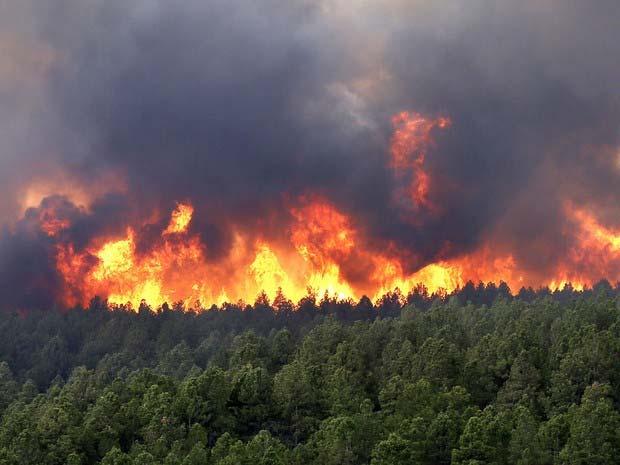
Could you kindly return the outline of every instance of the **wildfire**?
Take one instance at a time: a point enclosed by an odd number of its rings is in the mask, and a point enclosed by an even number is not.
[[[326,294],[340,299],[357,298],[367,294],[375,299],[397,288],[405,294],[422,283],[429,292],[450,292],[464,285],[468,280],[487,282],[505,280],[513,289],[537,284],[523,277],[524,273],[513,256],[493,253],[493,247],[487,245],[471,253],[429,264],[412,273],[407,274],[401,260],[383,250],[374,250],[351,218],[324,199],[303,197],[290,212],[293,222],[284,241],[270,242],[263,240],[248,244],[248,237],[238,231],[228,256],[217,263],[209,262],[206,248],[198,236],[187,232],[195,209],[188,203],[179,204],[171,214],[168,225],[150,251],[140,254],[135,247],[139,236],[135,229],[128,228],[124,237],[101,241],[79,254],[71,244],[57,247],[57,267],[66,283],[66,304],[86,303],[87,299],[95,295],[105,296],[111,304],[131,304],[136,308],[142,300],[156,307],[166,302],[184,301],[189,306],[197,302],[204,306],[229,301],[231,296],[249,302],[264,291],[272,300],[281,289],[287,297],[297,301],[307,294],[309,288],[319,296]],[[559,289],[569,282],[578,290],[613,271],[613,266],[620,265],[620,231],[601,225],[593,215],[581,209],[568,208],[567,213],[574,223],[578,239],[566,263],[562,263],[548,281],[539,284]],[[362,281],[352,278],[357,266],[370,267],[367,276]]]
[[[325,269],[336,257],[349,255],[355,245],[355,232],[352,228],[348,218],[336,210],[333,206],[326,202],[315,201],[307,204],[302,208],[292,210],[292,214],[296,221],[292,229],[291,240],[298,252],[305,260],[314,264],[318,269]]]
[[[55,245],[56,268],[64,283],[63,300],[66,305],[86,304],[96,294],[113,304],[139,306],[142,300],[155,307],[168,303],[184,302],[186,306],[220,304],[233,299],[251,302],[263,291],[271,300],[281,292],[296,302],[310,291],[321,297],[326,295],[340,299],[357,299],[364,295],[377,299],[398,287],[404,295],[421,284],[431,293],[450,292],[465,285],[468,280],[498,283],[503,280],[514,290],[524,286],[560,288],[568,283],[579,290],[603,277],[620,278],[620,228],[605,226],[590,210],[569,204],[565,207],[567,251],[562,259],[550,264],[544,275],[523,267],[516,254],[502,246],[501,238],[490,237],[475,249],[459,254],[439,254],[436,260],[412,270],[404,258],[415,253],[403,254],[389,241],[368,237],[366,230],[353,216],[322,196],[308,194],[290,200],[288,210],[279,213],[288,223],[275,234],[246,230],[242,224],[229,224],[230,243],[227,252],[213,253],[198,233],[190,228],[196,211],[190,201],[179,202],[171,212],[147,212],[141,220],[129,221],[123,235],[94,237],[84,248],[66,241],[72,226],[71,217],[88,214],[88,207],[65,196],[54,196],[43,199],[38,208],[28,208],[25,214]],[[427,155],[434,144],[435,131],[449,128],[451,121],[444,117],[431,118],[417,113],[404,111],[393,116],[389,166],[396,177],[395,197],[407,201],[405,212],[421,208],[436,211],[431,198],[432,178],[425,164]],[[165,227],[160,226],[162,215],[170,215]],[[142,231],[149,231],[148,237],[142,237]]]
[[[50,167],[46,167],[44,178],[37,178],[33,180],[18,194],[21,214],[25,213],[28,209],[37,207],[50,197],[62,197],[69,200],[75,205],[88,208],[93,200],[105,194],[115,192],[124,192],[127,188],[125,181],[122,177],[110,172],[103,172],[98,174],[97,180],[88,182],[78,180],[69,173]]]
[[[39,208],[34,208],[26,210],[26,216],[34,220],[41,232],[49,237],[53,238],[57,236],[63,231],[70,227],[71,223],[62,210],[74,207],[66,198],[59,196],[53,196],[45,199],[40,203]]]
[[[209,263],[199,236],[187,234],[187,228],[192,219],[193,209],[190,204],[179,204],[171,214],[169,225],[161,234],[160,241],[147,253],[141,255],[136,251],[137,232],[129,227],[125,237],[109,240],[78,254],[71,245],[58,247],[57,266],[67,285],[66,304],[85,303],[86,299],[95,295],[104,295],[112,305],[130,303],[136,308],[143,300],[154,306],[167,302],[185,301],[188,305],[198,301],[203,305],[225,302],[232,295],[249,302],[263,291],[272,299],[281,290],[289,297],[297,300],[306,295],[309,288],[318,295],[327,295],[338,298],[359,298],[364,293],[376,294],[374,287],[389,289],[398,286],[406,290],[416,276],[404,280],[401,265],[397,262],[366,250],[367,245],[348,217],[328,202],[320,199],[301,199],[301,206],[290,210],[294,221],[285,244],[270,244],[261,240],[249,248],[242,234],[237,235],[236,243],[223,263]],[[437,266],[424,268],[417,277],[425,280],[430,289],[442,288],[451,289],[461,283],[457,279],[442,277],[451,273],[447,266]],[[367,284],[356,286],[349,282],[342,272],[342,266],[350,267],[350,261],[374,260],[375,271]],[[222,270],[232,270],[229,275]]]
[[[267,244],[259,244],[256,255],[249,268],[250,275],[253,277],[259,287],[269,295],[273,295],[279,289],[283,289],[294,290],[294,285],[290,278],[282,266],[276,254],[270,248]]]
[[[44,233],[51,237],[58,235],[62,230],[67,229],[70,225],[70,221],[53,217],[51,217],[46,215],[41,218],[41,224],[40,222],[41,229]]]
[[[173,212],[171,217],[170,222],[167,228],[164,232],[164,234],[170,234],[181,233],[186,232],[192,219],[194,211],[192,204],[182,204],[181,202]]]
[[[581,209],[574,209],[571,213],[579,225],[581,230],[581,237],[585,247],[590,250],[597,250],[602,252],[617,253],[620,249],[620,230],[608,228],[600,224],[594,216],[586,211]]]
[[[443,117],[434,119],[426,117],[418,113],[404,111],[392,116],[394,131],[391,142],[390,151],[391,158],[390,165],[397,177],[405,184],[404,191],[397,194],[408,198],[415,207],[432,207],[429,197],[431,178],[425,167],[425,160],[429,149],[433,144],[432,132],[437,128],[444,129],[451,125],[450,119]]]
[[[566,263],[556,273],[557,277],[551,282],[550,286],[562,287],[569,282],[576,289],[582,289],[597,280],[606,277],[619,279],[618,272],[620,268],[620,228],[607,227],[600,222],[593,213],[584,208],[579,208],[570,203],[566,203],[564,208],[566,216],[572,224],[567,234],[574,238]]]

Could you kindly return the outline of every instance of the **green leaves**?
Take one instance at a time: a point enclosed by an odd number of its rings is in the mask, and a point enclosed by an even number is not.
[[[620,455],[620,364],[620,309],[600,295],[591,300],[562,305],[547,301],[528,303],[501,299],[489,307],[461,306],[457,299],[403,310],[402,317],[350,322],[317,315],[311,301],[302,315],[295,314],[282,296],[277,321],[263,301],[261,309],[190,315],[170,309],[157,316],[145,310],[138,315],[98,313],[100,337],[108,340],[85,339],[79,329],[63,329],[63,324],[87,328],[90,322],[77,313],[65,321],[58,316],[45,323],[55,331],[38,330],[37,351],[25,370],[0,361],[0,463],[10,465],[93,465],[100,464],[197,465],[453,465],[604,465],[615,463]],[[53,370],[55,364],[70,366],[77,356],[95,368],[77,367],[65,381]],[[34,373],[54,380],[45,392],[27,377]],[[49,355],[51,365],[46,366],[41,354]],[[17,319],[3,325],[25,323]]]
[[[609,397],[609,386],[594,384],[586,389],[579,407],[573,406],[569,413],[569,439],[560,454],[560,459],[568,465],[609,465],[617,463],[617,459],[620,454],[620,414],[615,410]]]

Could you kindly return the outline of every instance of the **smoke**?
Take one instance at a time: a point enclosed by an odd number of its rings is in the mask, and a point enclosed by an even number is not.
[[[26,1],[0,5],[2,57],[0,61],[0,124],[4,150],[0,162],[1,214],[7,227],[0,241],[0,284],[17,304],[40,305],[53,300],[58,279],[53,264],[54,243],[65,238],[81,248],[97,235],[121,232],[129,219],[140,224],[156,211],[170,211],[178,201],[190,199],[196,209],[192,230],[202,236],[209,258],[216,260],[230,249],[234,227],[272,238],[286,237],[290,222],[289,206],[305,194],[321,195],[351,217],[375,246],[398,251],[410,273],[431,262],[467,253],[485,244],[514,256],[520,267],[539,279],[574,245],[564,213],[566,201],[598,211],[609,225],[620,226],[618,167],[620,112],[620,59],[616,50],[619,39],[620,5],[612,0],[589,5],[575,1],[452,1],[442,2],[379,0],[360,2],[354,9],[346,0],[304,1],[179,0],[101,1],[63,0],[49,5]],[[436,132],[424,165],[432,180],[430,195],[438,210],[404,206],[394,198],[395,178],[388,164],[392,114],[405,110],[451,118],[450,128]],[[31,225],[49,205],[27,204],[28,189],[43,179],[51,185],[41,195],[63,194],[63,214],[72,217],[64,238],[44,236]],[[141,234],[140,250],[146,250],[165,218]]]

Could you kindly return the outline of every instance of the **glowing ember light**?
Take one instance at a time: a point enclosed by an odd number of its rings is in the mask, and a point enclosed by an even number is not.
[[[598,222],[593,215],[584,210],[574,209],[572,212],[574,219],[578,222],[582,232],[581,240],[586,242],[590,248],[597,249],[606,249],[613,253],[620,251],[620,231],[605,227]]]
[[[559,289],[570,283],[573,289],[581,290],[603,278],[620,279],[618,272],[620,268],[620,228],[607,227],[600,222],[593,213],[584,208],[579,208],[568,202],[563,206],[567,218],[570,222],[570,230],[566,232],[571,236],[570,247],[563,262],[558,266],[553,278],[549,280],[548,285],[551,289]]]
[[[173,212],[170,222],[167,228],[164,232],[164,234],[169,234],[182,233],[186,232],[193,217],[194,209],[192,205],[180,203]]]
[[[286,242],[260,240],[250,247],[243,232],[236,232],[228,256],[214,264],[207,260],[204,246],[197,235],[186,234],[194,210],[190,204],[181,204],[172,212],[169,225],[148,251],[139,254],[135,245],[138,239],[136,229],[128,228],[125,237],[103,241],[99,240],[84,252],[76,252],[72,244],[58,245],[56,258],[58,270],[65,282],[64,300],[67,305],[84,304],[95,295],[105,296],[111,304],[130,303],[135,309],[143,300],[152,306],[181,301],[188,305],[208,305],[229,301],[230,296],[251,302],[263,290],[271,300],[281,291],[296,302],[307,294],[309,288],[318,296],[326,295],[339,299],[357,299],[366,294],[376,299],[397,288],[405,294],[421,285],[430,293],[443,294],[464,286],[468,280],[487,282],[506,281],[513,289],[537,283],[524,278],[524,272],[511,254],[498,254],[490,243],[468,254],[427,264],[408,274],[399,258],[372,248],[349,216],[324,199],[303,197],[290,212],[293,219]],[[577,242],[568,257],[543,284],[555,289],[570,283],[574,289],[582,289],[620,264],[620,231],[603,226],[587,211],[568,206],[567,215],[575,224]],[[366,267],[367,275],[353,282],[348,276],[354,275],[358,265]],[[49,224],[55,224],[52,217]]]
[[[42,231],[46,234],[51,237],[55,237],[62,231],[70,227],[70,223],[69,220],[50,217],[45,217],[41,219],[40,227]]]
[[[128,230],[128,238],[113,242],[106,243],[95,255],[100,260],[99,265],[93,272],[93,277],[97,280],[101,281],[109,277],[125,273],[131,270],[134,266],[134,243],[133,236],[134,234],[132,230]]]
[[[259,244],[256,255],[249,268],[250,273],[261,290],[265,292],[269,296],[274,296],[279,288],[292,290],[293,284],[287,274],[282,267],[276,255],[267,244]]]
[[[315,200],[301,208],[292,210],[292,214],[296,221],[292,229],[291,240],[300,255],[306,260],[315,264],[319,267],[323,267],[327,265],[336,257],[350,254],[355,244],[355,233],[347,217],[339,212],[331,205],[326,202]]]
[[[425,161],[429,148],[433,146],[432,132],[435,128],[444,129],[451,125],[450,119],[443,117],[434,119],[428,118],[418,113],[404,111],[392,116],[392,122],[394,130],[390,146],[390,165],[398,178],[405,183],[404,196],[410,199],[415,207],[432,207],[429,197],[431,178],[425,167]],[[403,196],[403,191],[398,194]]]
[[[63,197],[71,201],[74,205],[88,209],[94,200],[106,194],[113,193],[122,193],[128,189],[125,180],[116,173],[104,171],[98,174],[97,180],[81,181],[70,174],[59,169],[51,167],[45,171],[45,176],[33,179],[29,184],[22,187],[18,193],[18,199],[22,215],[28,208],[35,208],[41,205],[44,199],[53,196]]]
[[[56,267],[64,282],[63,299],[66,305],[86,304],[96,294],[119,306],[129,302],[135,309],[144,301],[155,307],[168,303],[183,302],[186,307],[221,304],[232,299],[250,302],[263,292],[272,300],[281,293],[297,302],[310,291],[317,296],[341,299],[357,299],[364,295],[377,299],[398,288],[403,295],[422,286],[426,292],[442,295],[462,287],[470,280],[476,282],[505,282],[515,291],[522,286],[549,286],[554,290],[570,283],[574,289],[583,289],[603,277],[620,278],[620,229],[604,225],[590,210],[567,204],[565,210],[567,252],[542,272],[524,268],[498,235],[492,234],[475,249],[459,254],[438,253],[434,260],[421,261],[410,249],[403,259],[394,243],[367,236],[367,232],[352,216],[322,196],[309,194],[292,200],[288,211],[280,213],[290,221],[279,233],[245,230],[238,225],[230,225],[230,241],[228,251],[212,253],[199,235],[189,229],[196,210],[189,202],[178,203],[172,212],[166,228],[157,236],[141,237],[141,231],[151,231],[161,218],[161,212],[151,212],[151,219],[129,222],[124,237],[96,237],[80,251],[72,243],[61,243],[72,223],[60,213],[68,205],[61,200],[45,202],[29,213],[42,232],[56,242]],[[447,117],[430,118],[414,112],[400,112],[392,118],[394,130],[390,143],[390,166],[397,182],[396,194],[406,201],[406,210],[424,208],[436,211],[432,199],[432,178],[425,165],[426,156],[434,143],[434,131],[447,128],[451,123]],[[413,268],[408,260],[418,263]]]

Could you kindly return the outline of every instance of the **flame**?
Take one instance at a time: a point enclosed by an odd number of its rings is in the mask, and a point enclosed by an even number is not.
[[[290,298],[298,300],[307,295],[309,288],[318,295],[327,295],[341,299],[360,297],[365,290],[350,283],[343,275],[341,265],[357,255],[362,259],[369,259],[370,255],[355,249],[366,247],[349,217],[339,211],[327,201],[319,199],[300,199],[300,206],[291,210],[294,221],[286,244],[271,244],[260,239],[251,247],[242,233],[236,233],[234,244],[228,256],[216,265],[207,260],[205,249],[198,236],[186,233],[193,213],[191,205],[181,204],[172,212],[169,225],[161,234],[160,241],[147,253],[139,255],[136,248],[137,232],[128,227],[125,237],[106,240],[98,246],[94,244],[83,252],[77,253],[72,246],[58,247],[57,266],[69,289],[65,301],[69,304],[77,304],[75,296],[81,294],[85,296],[105,295],[110,303],[119,305],[129,303],[136,308],[143,300],[154,306],[167,302],[183,301],[190,304],[197,302],[204,304],[224,303],[231,295],[249,301],[263,291],[271,298],[275,297],[280,289]],[[94,261],[94,265],[86,273],[83,269]]]
[[[309,199],[305,198],[301,201],[306,204],[301,208],[293,209],[291,213],[296,220],[292,229],[291,240],[297,251],[306,263],[307,268],[311,270],[308,274],[307,285],[316,291],[318,295],[328,294],[341,299],[355,297],[356,293],[341,275],[340,263],[349,259],[355,251],[358,235],[348,217],[340,212],[328,202],[320,199]]]
[[[575,289],[581,290],[602,278],[619,279],[620,261],[620,228],[606,226],[600,222],[592,212],[583,207],[578,207],[568,201],[563,208],[570,225],[566,233],[567,236],[572,238],[571,247],[567,254],[567,259],[559,268],[554,279],[550,281],[549,287],[561,288],[568,283]]]
[[[374,291],[374,300],[379,299],[383,295],[395,289],[399,289],[405,293],[415,288],[418,284],[422,283],[429,292],[450,292],[464,284],[462,273],[458,266],[445,262],[433,263],[408,276],[403,271],[402,265],[396,260],[383,257],[375,257],[376,265],[375,272],[372,277],[374,282],[378,283],[379,287]]]
[[[164,232],[164,234],[177,234],[186,232],[193,217],[194,209],[191,204],[183,203],[179,203],[176,208],[173,212],[171,217],[170,222],[167,228]]]
[[[221,304],[233,297],[250,302],[263,291],[272,300],[280,290],[288,297],[296,301],[307,295],[309,288],[318,296],[326,295],[340,299],[357,299],[366,294],[376,299],[397,288],[405,294],[422,284],[429,293],[446,294],[464,286],[469,279],[475,282],[506,282],[515,290],[528,285],[548,285],[552,290],[570,283],[574,289],[582,289],[603,276],[612,275],[620,264],[620,230],[602,225],[595,216],[583,209],[567,208],[567,215],[576,231],[576,240],[565,263],[560,263],[545,282],[529,278],[512,254],[502,254],[490,242],[469,253],[428,264],[409,274],[400,258],[389,253],[390,247],[379,250],[373,247],[352,218],[324,199],[317,197],[302,197],[291,211],[292,222],[285,241],[252,240],[241,231],[236,231],[231,249],[225,258],[215,263],[209,262],[206,248],[198,236],[187,232],[195,209],[189,204],[179,204],[171,214],[169,224],[149,251],[141,253],[137,251],[138,233],[129,227],[123,237],[97,241],[84,251],[78,253],[71,244],[57,246],[57,267],[65,282],[65,303],[69,305],[83,304],[94,295],[105,296],[111,304],[129,304],[136,308],[143,300],[156,307],[166,302],[183,302],[187,305]],[[363,280],[356,279],[352,271],[358,266],[366,266],[368,271]]]
[[[93,277],[99,281],[103,280],[109,277],[130,272],[134,266],[134,247],[133,232],[130,228],[126,239],[106,243],[95,255],[99,260],[99,266],[93,271]]]
[[[204,257],[201,245],[196,237],[183,241],[168,240],[166,236],[170,234],[167,230],[162,234],[163,242],[147,255],[140,257],[136,254],[135,233],[130,228],[126,238],[104,244],[94,255],[100,260],[89,276],[93,287],[101,287],[102,283],[108,291],[108,300],[115,304],[131,303],[135,306],[143,300],[154,305],[183,300],[192,301],[201,300],[200,285],[196,272],[203,269]]]
[[[250,265],[249,270],[250,276],[255,280],[257,284],[267,295],[274,296],[278,289],[284,289],[291,290],[295,289],[294,285],[286,272],[283,268],[277,256],[267,244],[259,244],[257,248],[256,256]]]
[[[476,282],[506,282],[514,291],[524,286],[560,288],[570,283],[574,289],[583,289],[603,277],[620,278],[620,228],[607,226],[590,209],[567,203],[564,210],[567,227],[563,240],[567,245],[566,254],[543,270],[529,270],[522,265],[515,251],[507,250],[502,238],[491,234],[475,248],[460,254],[440,252],[434,261],[424,262],[416,269],[410,267],[414,251],[404,258],[395,245],[378,238],[371,238],[353,216],[322,196],[306,194],[290,201],[288,210],[276,213],[289,219],[288,228],[274,232],[249,231],[240,224],[228,224],[231,244],[227,253],[214,254],[190,227],[195,214],[194,206],[188,201],[178,203],[172,212],[149,212],[151,219],[142,224],[130,224],[120,237],[97,237],[79,251],[74,244],[61,242],[68,235],[62,233],[72,225],[62,215],[54,202],[42,202],[35,218],[42,232],[60,243],[56,244],[56,266],[64,282],[63,301],[66,305],[86,304],[95,294],[104,297],[112,304],[138,306],[144,301],[156,308],[164,303],[184,302],[185,306],[220,304],[235,299],[251,301],[263,292],[272,300],[281,292],[296,302],[310,292],[340,299],[357,299],[366,294],[377,300],[386,293],[398,289],[404,294],[422,286],[430,293],[445,294],[462,287],[470,280]],[[432,201],[433,180],[425,165],[427,154],[434,144],[434,132],[448,128],[452,122],[446,117],[429,118],[418,113],[404,111],[393,116],[392,122],[394,130],[390,143],[390,166],[397,182],[396,194],[407,201],[406,208],[438,210]],[[141,230],[152,230],[165,214],[170,216],[167,225],[155,239],[141,237]],[[73,199],[93,199],[97,194],[81,195],[78,188]],[[88,205],[79,204],[77,208],[87,211]]]
[[[292,229],[291,240],[298,252],[305,260],[314,264],[320,269],[327,267],[332,262],[333,257],[349,255],[355,245],[355,232],[351,227],[349,219],[327,202],[316,200],[301,208],[293,209],[291,212],[296,221]]]
[[[43,232],[47,235],[51,237],[55,237],[62,231],[70,227],[70,222],[66,219],[58,218],[51,216],[48,214],[44,214],[41,218],[40,227]]]
[[[572,214],[581,229],[581,241],[587,249],[615,254],[620,251],[620,229],[615,229],[606,227],[600,224],[592,214],[582,209],[573,209]]]
[[[404,111],[392,116],[392,123],[394,130],[390,146],[390,166],[398,178],[406,183],[404,192],[400,191],[397,195],[408,197],[416,207],[432,207],[429,197],[431,178],[425,167],[425,161],[429,148],[433,146],[432,132],[437,128],[444,129],[451,125],[451,120],[444,117],[432,119],[415,112]]]

